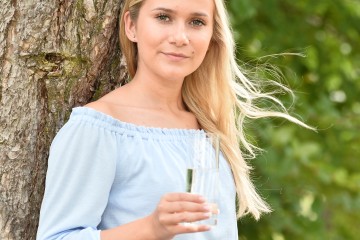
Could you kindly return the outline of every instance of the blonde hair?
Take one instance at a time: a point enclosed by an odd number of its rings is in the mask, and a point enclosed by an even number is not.
[[[204,130],[208,132],[219,134],[221,138],[221,150],[231,167],[238,197],[238,217],[251,213],[255,219],[259,219],[261,214],[272,211],[267,203],[259,196],[250,178],[251,167],[245,161],[244,154],[241,150],[240,145],[253,157],[257,148],[247,141],[243,128],[245,118],[281,117],[308,128],[309,127],[297,119],[289,115],[281,102],[269,93],[262,93],[257,85],[245,77],[237,64],[235,56],[235,45],[223,0],[214,0],[215,6],[213,36],[206,56],[199,68],[194,72],[185,78],[182,89],[183,100],[189,110],[193,113]],[[137,67],[137,52],[136,45],[127,38],[124,27],[124,14],[129,10],[132,20],[136,21],[143,0],[126,0],[123,9],[120,21],[120,42],[122,51],[125,56],[130,77],[135,75]],[[270,109],[261,109],[253,103],[260,99],[270,100],[278,105],[284,111],[274,111]]]

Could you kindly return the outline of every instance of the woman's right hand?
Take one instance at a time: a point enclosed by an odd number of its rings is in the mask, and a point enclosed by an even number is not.
[[[162,197],[155,211],[149,216],[154,234],[158,240],[165,240],[172,239],[175,235],[185,233],[201,232],[210,230],[210,226],[205,225],[191,224],[193,222],[208,219],[211,215],[211,207],[206,202],[204,198],[197,194],[183,193],[168,193]]]

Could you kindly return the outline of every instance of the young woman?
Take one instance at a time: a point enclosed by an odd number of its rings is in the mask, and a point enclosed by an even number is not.
[[[100,99],[84,107],[74,108],[69,120],[55,138],[51,147],[46,182],[46,189],[42,206],[37,239],[126,240],[156,240],[177,239],[182,240],[237,239],[236,212],[239,217],[250,212],[257,220],[261,213],[271,211],[267,205],[256,192],[249,178],[249,169],[239,148],[239,143],[252,154],[253,146],[246,141],[243,131],[243,121],[246,117],[255,118],[270,116],[284,117],[299,124],[304,124],[286,114],[258,108],[253,104],[254,100],[264,98],[283,105],[270,95],[259,92],[255,84],[246,79],[237,66],[234,55],[234,45],[223,0],[125,0],[120,27],[120,39],[122,52],[125,56],[131,81]],[[205,199],[201,196],[184,192],[184,159],[189,157],[185,150],[188,137],[197,132],[211,132],[221,136],[220,176],[221,180],[218,224],[214,227],[204,225],[182,224],[209,218],[211,210]],[[238,194],[238,209],[234,207]]]

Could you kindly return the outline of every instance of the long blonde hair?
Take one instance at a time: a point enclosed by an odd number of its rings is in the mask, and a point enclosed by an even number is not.
[[[281,102],[270,94],[261,92],[257,84],[247,79],[236,62],[235,53],[235,45],[229,23],[226,9],[222,0],[214,0],[215,6],[213,36],[208,51],[203,62],[197,70],[185,78],[182,89],[183,100],[187,107],[196,117],[201,126],[205,131],[219,134],[221,138],[221,149],[231,167],[236,187],[238,198],[238,217],[251,213],[255,219],[259,219],[261,213],[271,212],[270,208],[257,192],[250,178],[250,172],[251,168],[247,163],[241,150],[240,145],[254,158],[256,146],[249,143],[246,138],[243,127],[245,118],[282,117],[305,127],[309,127],[297,119],[289,115]],[[136,44],[130,41],[125,34],[124,15],[129,10],[132,21],[136,21],[143,0],[125,0],[120,21],[120,45],[126,60],[130,78],[135,75],[137,67],[137,51]],[[270,100],[278,105],[284,111],[274,111],[270,109],[262,109],[256,106],[253,102],[260,99]]]

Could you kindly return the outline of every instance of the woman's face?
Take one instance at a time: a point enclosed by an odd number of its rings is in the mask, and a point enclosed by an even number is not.
[[[137,72],[146,74],[146,76],[150,76],[167,80],[182,80],[188,75],[195,71],[201,64],[207,52],[213,33],[213,19],[214,5],[213,0],[144,0],[141,7],[137,21],[132,23],[129,16],[125,15],[125,22],[127,35],[130,40],[137,43],[138,51],[138,65]]]

